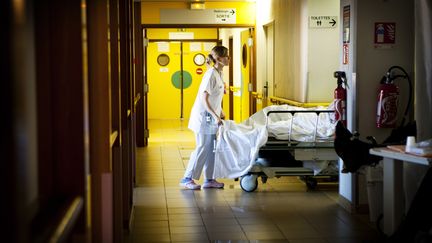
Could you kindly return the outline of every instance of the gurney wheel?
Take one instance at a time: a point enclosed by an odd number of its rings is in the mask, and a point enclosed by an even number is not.
[[[249,174],[241,177],[240,181],[240,185],[243,190],[247,192],[252,192],[256,190],[258,186],[258,184],[257,175]]]

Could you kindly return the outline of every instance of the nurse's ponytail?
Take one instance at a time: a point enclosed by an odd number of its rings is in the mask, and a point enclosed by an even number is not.
[[[209,53],[206,59],[206,64],[209,66],[215,63],[216,63],[216,59],[214,58],[212,53]]]
[[[228,56],[228,50],[226,47],[222,46],[215,46],[208,55],[208,56],[206,59],[207,66],[208,65],[214,64],[217,62],[217,58],[220,57],[224,57]]]

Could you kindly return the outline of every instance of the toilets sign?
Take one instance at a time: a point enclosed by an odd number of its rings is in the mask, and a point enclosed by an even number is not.
[[[338,17],[336,16],[309,16],[309,28],[335,28],[337,27],[337,23]]]
[[[236,9],[213,9],[213,11],[215,19],[215,23],[232,24],[236,24]]]

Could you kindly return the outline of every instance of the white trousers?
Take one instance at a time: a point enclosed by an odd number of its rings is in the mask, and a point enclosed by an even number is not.
[[[185,172],[184,177],[191,178],[197,180],[199,180],[202,171],[204,170],[204,179],[213,179],[214,172],[215,154],[213,150],[214,148],[214,143],[216,136],[215,134],[209,134],[199,133],[195,134],[196,140],[196,146],[195,150],[191,154],[190,159],[188,163],[188,166]]]

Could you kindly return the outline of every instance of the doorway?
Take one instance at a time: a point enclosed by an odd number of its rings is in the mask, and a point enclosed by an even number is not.
[[[144,43],[145,63],[144,61],[147,103],[147,119],[175,119],[188,120],[191,109],[196,97],[200,82],[208,67],[205,63],[205,59],[216,44],[228,47],[231,58],[230,66],[224,69],[224,80],[226,84],[226,94],[223,101],[223,109],[229,119],[239,122],[250,116],[250,91],[251,83],[256,82],[249,77],[252,47],[247,46],[246,55],[246,64],[242,63],[242,43],[247,45],[250,34],[249,28],[183,28],[179,29],[165,28],[144,28],[145,38]]]
[[[149,42],[147,49],[147,80],[149,89],[148,96],[148,119],[183,119],[188,118],[199,87],[202,76],[207,69],[205,62],[206,57],[210,51],[217,42],[168,41]]]
[[[266,40],[265,53],[266,60],[265,61],[265,76],[266,78],[263,89],[263,107],[266,107],[268,105],[269,97],[273,96],[275,87],[274,86],[274,23],[272,22],[264,26],[264,31]]]

